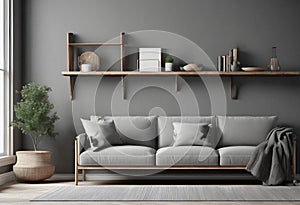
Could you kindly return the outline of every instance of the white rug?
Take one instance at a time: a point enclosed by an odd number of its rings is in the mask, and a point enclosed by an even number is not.
[[[99,186],[93,185],[91,186],[64,186],[56,188],[31,200],[32,201],[300,201],[300,186],[273,186],[251,185],[105,185]]]

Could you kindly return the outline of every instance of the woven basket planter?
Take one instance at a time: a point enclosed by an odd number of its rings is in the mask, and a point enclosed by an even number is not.
[[[51,162],[51,152],[49,151],[18,151],[16,152],[17,158],[17,163],[13,166],[13,170],[18,180],[23,181],[41,181],[46,179],[50,177],[54,174],[55,168],[55,167]]]

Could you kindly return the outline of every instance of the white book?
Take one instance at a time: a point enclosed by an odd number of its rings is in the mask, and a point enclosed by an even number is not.
[[[146,72],[157,72],[161,70],[161,48],[139,48],[139,71]]]

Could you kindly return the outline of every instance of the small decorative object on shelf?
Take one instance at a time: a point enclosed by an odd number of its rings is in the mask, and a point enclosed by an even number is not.
[[[167,71],[172,71],[173,61],[174,61],[172,57],[168,55],[165,59],[165,71],[166,71],[169,72]]]
[[[240,62],[238,61],[233,61],[233,63],[231,65],[231,71],[235,72],[233,71],[239,71],[240,69]]]
[[[244,71],[249,72],[255,72],[260,71],[264,71],[264,68],[260,67],[244,67],[240,68]]]
[[[78,58],[78,65],[81,71],[85,72],[90,71],[95,71],[99,70],[100,61],[98,55],[94,52],[87,51],[87,52],[82,53]],[[82,69],[82,65],[84,65],[84,70]],[[90,67],[89,70],[88,69],[87,71],[88,67]]]
[[[268,65],[268,69],[270,69],[272,71],[278,71],[280,70],[280,66],[279,61],[276,54],[276,47],[272,47],[272,58],[271,56],[270,61]]]
[[[91,64],[81,64],[81,71],[84,72],[88,72],[92,71],[91,66],[92,68]]]
[[[193,64],[188,64],[184,66],[183,65],[183,69],[186,71],[197,71],[199,67],[197,66],[199,65]]]

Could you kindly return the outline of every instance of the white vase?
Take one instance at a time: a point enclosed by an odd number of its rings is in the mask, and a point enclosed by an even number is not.
[[[55,167],[51,162],[51,152],[49,151],[18,151],[16,152],[17,158],[17,163],[13,166],[13,170],[17,178],[22,181],[40,181],[46,179],[50,177],[54,174],[55,168]]]
[[[168,72],[172,71],[172,67],[173,63],[165,63],[165,71]]]

